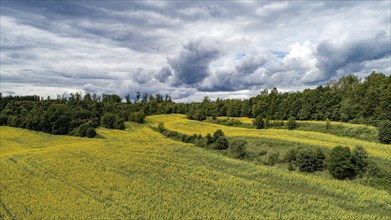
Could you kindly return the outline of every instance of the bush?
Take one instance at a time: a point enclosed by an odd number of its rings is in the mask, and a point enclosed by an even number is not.
[[[124,120],[120,118],[117,118],[115,122],[115,128],[120,130],[124,130],[125,128]]]
[[[80,125],[77,130],[77,134],[73,134],[81,137],[85,137],[86,135],[86,133],[88,129],[89,128],[91,127],[89,123],[85,123],[81,125]]]
[[[263,156],[267,154],[267,151],[265,150],[261,150],[259,153],[260,156]]]
[[[246,155],[245,146],[247,143],[247,142],[240,140],[236,140],[229,144],[228,150],[230,155],[231,156],[235,158],[242,158]]]
[[[355,170],[356,174],[360,175],[364,174],[367,170],[368,164],[368,152],[361,146],[357,146],[353,149],[352,156],[352,163],[355,168]]]
[[[86,132],[86,137],[91,138],[95,137],[96,136],[96,132],[94,128],[93,127],[89,127]]]
[[[279,152],[275,152],[271,153],[268,157],[268,161],[267,159],[266,165],[268,165],[272,166],[277,163],[279,162]]]
[[[219,136],[217,140],[216,140],[213,145],[212,143],[212,148],[218,150],[223,150],[228,148],[229,144],[228,140],[223,136]]]
[[[297,157],[297,156],[299,149],[297,148],[292,148],[288,150],[284,157],[284,161],[287,162],[294,162],[295,164]]]
[[[213,142],[217,141],[219,137],[224,137],[225,135],[221,129],[219,129],[215,131],[213,135]]]
[[[352,159],[350,149],[347,147],[337,146],[331,150],[330,155],[328,162],[328,169],[331,175],[336,178],[339,179],[351,178],[355,176],[356,174],[354,165],[352,163]]]
[[[114,114],[110,113],[106,113],[102,116],[101,121],[101,125],[106,128],[113,129],[116,127],[116,118]]]
[[[8,120],[7,116],[3,115],[0,115],[0,126],[5,125],[7,124],[7,120]]]
[[[385,120],[380,123],[378,127],[378,138],[380,142],[386,144],[390,144],[391,142],[391,121],[387,120]]]
[[[129,121],[136,122],[141,124],[144,123],[146,117],[144,113],[145,112],[140,111],[138,112],[134,112],[129,114],[128,119]]]
[[[296,121],[295,118],[291,117],[288,119],[288,124],[287,122],[288,128],[289,130],[293,130],[294,129],[298,127],[296,126],[298,126]]]
[[[317,150],[312,149],[308,148],[310,149],[302,149],[298,151],[296,159],[296,163],[298,167],[301,172],[312,172],[319,171],[324,169],[324,165],[325,155],[321,149],[315,149]]]
[[[257,129],[261,129],[265,128],[265,124],[263,119],[261,115],[258,115],[254,121],[253,120],[253,124]]]
[[[158,125],[158,129],[161,134],[165,129],[164,124],[163,122],[159,122]]]
[[[325,128],[328,132],[329,131],[331,127],[331,123],[329,119],[327,117],[325,124]]]
[[[68,116],[62,115],[53,123],[52,129],[52,133],[54,134],[58,134],[62,135],[63,134],[67,134],[69,129],[70,122],[70,118]]]

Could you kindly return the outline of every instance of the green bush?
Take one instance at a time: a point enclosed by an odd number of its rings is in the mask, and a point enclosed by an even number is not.
[[[352,156],[352,164],[354,165],[356,174],[361,175],[363,175],[367,170],[369,157],[368,159],[368,152],[361,146],[357,146],[353,149]]]
[[[338,179],[353,178],[356,174],[354,165],[352,163],[352,159],[350,149],[347,147],[337,146],[331,150],[330,155],[328,161],[328,169],[331,175],[336,178]]]
[[[390,144],[391,142],[391,121],[387,120],[385,120],[380,123],[378,127],[378,138],[380,142],[386,144]]]
[[[261,115],[258,115],[254,121],[253,120],[253,124],[256,128],[257,129],[261,129],[265,128],[265,124],[263,119]]]
[[[106,128],[113,129],[116,127],[116,120],[117,120],[115,115],[112,113],[104,113],[104,114],[101,119],[101,125]]]
[[[247,142],[240,140],[235,140],[229,144],[228,151],[230,155],[231,156],[235,158],[241,158],[245,157],[246,153],[245,147],[247,143]]]
[[[288,120],[288,124],[287,122],[288,128],[289,130],[293,130],[293,129],[297,128],[298,125],[295,119],[296,118],[290,117]]]
[[[86,132],[86,137],[91,138],[95,137],[96,136],[96,132],[94,128],[93,127],[89,127]]]
[[[212,148],[218,150],[223,150],[228,148],[229,144],[228,140],[223,136],[219,136],[217,140],[212,144]]]
[[[136,122],[141,124],[144,123],[146,117],[144,113],[145,112],[139,111],[138,112],[134,112],[129,114],[128,119],[129,121]]]
[[[217,141],[218,138],[222,136],[226,136],[225,135],[221,129],[219,129],[215,131],[213,135],[213,142]]]
[[[275,164],[279,162],[279,152],[274,152],[270,154],[269,154],[266,164],[267,165],[273,166]]]
[[[325,166],[324,159],[325,161],[325,155],[321,149],[316,149],[316,150],[309,148],[303,148],[298,151],[296,159],[296,163],[298,167],[301,172],[313,172],[323,170]]]

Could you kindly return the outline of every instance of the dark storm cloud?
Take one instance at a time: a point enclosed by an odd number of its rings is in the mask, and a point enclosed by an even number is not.
[[[219,52],[214,42],[208,41],[204,39],[200,39],[187,43],[180,52],[177,56],[168,59],[168,63],[173,71],[173,85],[189,85],[196,84],[200,82],[206,78],[210,73],[209,65],[213,61],[219,56]]]
[[[336,74],[339,69],[346,69],[346,72],[356,72],[360,70],[360,64],[366,61],[377,60],[391,55],[391,47],[390,36],[387,36],[384,32],[376,35],[370,36],[366,36],[362,39],[355,39],[351,38],[342,43],[330,41],[322,42],[317,46],[317,50],[318,66],[321,72],[322,72],[326,75],[332,76]]]

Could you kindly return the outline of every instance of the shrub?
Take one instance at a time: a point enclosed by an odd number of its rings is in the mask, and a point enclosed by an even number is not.
[[[139,111],[138,112],[134,112],[129,114],[128,119],[129,121],[136,122],[141,124],[144,123],[146,117],[144,113],[145,112]]]
[[[58,134],[62,135],[63,134],[67,134],[69,129],[70,122],[70,118],[68,116],[62,115],[53,123],[52,129],[52,133],[54,134]]]
[[[328,162],[328,169],[331,175],[336,178],[339,179],[351,178],[355,176],[356,175],[355,170],[355,168],[351,161],[352,161],[350,149],[347,147],[337,146],[331,150]]]
[[[331,127],[331,123],[329,119],[327,117],[325,124],[325,128],[328,132],[329,131]]]
[[[213,135],[213,142],[215,142],[219,137],[224,136],[225,136],[225,135],[221,129],[219,129],[215,131]]]
[[[163,122],[159,122],[158,125],[158,129],[161,134],[165,129],[164,123]]]
[[[116,127],[116,118],[114,114],[110,113],[104,113],[104,114],[101,119],[101,125],[106,128],[113,129]]]
[[[81,137],[85,137],[86,135],[86,133],[88,129],[89,128],[91,127],[89,123],[85,123],[81,125],[80,125],[77,130],[77,134],[73,134]]]
[[[125,128],[124,120],[120,118],[117,118],[115,122],[115,128],[120,130],[124,130]]]
[[[247,142],[240,140],[236,140],[229,144],[228,150],[230,155],[231,156],[235,158],[242,158],[246,155],[245,146],[247,143]]]
[[[265,128],[265,126],[264,121],[261,115],[258,115],[254,121],[253,120],[253,124],[257,129],[261,129]]]
[[[294,129],[298,127],[296,126],[298,126],[296,121],[295,118],[291,117],[288,119],[288,124],[287,122],[288,128],[289,130],[293,130]]]
[[[95,137],[96,136],[96,132],[94,128],[93,127],[89,127],[86,132],[86,137],[91,138]]]
[[[268,157],[266,164],[267,165],[268,165],[272,166],[278,162],[279,162],[279,152],[275,152],[271,153]]]
[[[325,155],[322,150],[318,149],[314,150],[314,149],[307,148],[309,149],[302,149],[298,151],[296,159],[296,163],[298,167],[301,172],[313,172],[317,171],[322,170],[324,169],[324,165]]]
[[[353,164],[355,168],[355,172],[359,175],[360,175],[364,174],[367,170],[368,164],[368,152],[361,146],[357,146],[353,149],[352,156],[352,164]]]
[[[261,150],[259,153],[260,156],[263,156],[267,154],[267,151],[265,150]]]
[[[380,142],[386,144],[390,144],[391,142],[391,121],[387,120],[385,120],[380,123],[378,127],[378,138]]]
[[[219,136],[217,140],[216,140],[213,145],[212,143],[212,148],[218,150],[223,150],[228,148],[229,144],[228,140],[223,136]]]
[[[7,124],[7,120],[8,120],[7,116],[3,115],[0,115],[0,126],[5,125]]]

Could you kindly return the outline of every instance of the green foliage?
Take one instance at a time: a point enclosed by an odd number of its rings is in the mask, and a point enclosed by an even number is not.
[[[120,118],[116,118],[115,125],[115,129],[124,130],[125,128],[124,120]]]
[[[246,151],[245,147],[247,143],[247,142],[240,140],[235,140],[229,144],[228,151],[230,156],[236,158],[240,158],[238,159],[245,157],[246,153]]]
[[[391,121],[389,120],[385,120],[380,123],[378,127],[378,138],[381,143],[390,144],[391,142]]]
[[[214,142],[220,137],[224,137],[225,135],[221,129],[219,129],[215,131],[213,135],[213,142]]]
[[[352,163],[355,168],[355,170],[356,174],[361,175],[362,175],[367,171],[369,156],[367,151],[361,146],[357,146],[353,149],[352,156]]]
[[[0,126],[5,125],[7,124],[7,120],[8,120],[7,116],[3,115],[0,115]]]
[[[353,178],[356,174],[354,165],[352,163],[352,158],[350,150],[348,147],[337,146],[331,150],[330,155],[328,161],[328,169],[331,175],[336,178],[338,179]]]
[[[297,128],[298,125],[294,117],[290,117],[288,120],[287,125],[289,130],[293,130],[293,129]]]
[[[269,154],[267,161],[265,164],[271,166],[272,166],[279,162],[279,154],[280,156],[279,152],[271,152],[273,153]]]
[[[259,153],[260,156],[263,156],[267,154],[267,151],[265,150],[261,150]]]
[[[186,118],[191,120],[195,120],[202,121],[206,119],[207,118],[204,110],[202,109],[196,109],[198,110],[193,109],[191,110],[186,114]]]
[[[331,123],[329,119],[327,118],[325,123],[325,127],[326,131],[329,131],[331,127]]]
[[[296,158],[296,163],[298,167],[301,172],[311,172],[320,171],[324,169],[325,165],[324,161],[325,159],[325,155],[322,150],[318,148],[318,149],[315,150],[311,148],[303,148],[298,151]]]
[[[226,137],[224,136],[219,136],[215,142],[211,145],[212,149],[221,150],[227,149],[229,145],[229,143]]]
[[[265,124],[261,114],[260,115],[259,114],[253,122],[253,124],[257,129],[261,129],[265,128]]]
[[[144,123],[146,117],[144,113],[145,112],[139,111],[137,112],[133,112],[129,114],[128,119],[129,121],[136,122],[141,124]]]
[[[102,116],[101,121],[101,126],[106,127],[104,128],[114,129],[116,126],[116,120],[117,122],[116,116],[112,113],[106,113]]]
[[[54,121],[52,128],[52,132],[53,134],[57,134],[61,135],[69,133],[68,132],[70,123],[70,119],[69,117],[65,115],[60,115],[58,119]]]
[[[96,135],[96,131],[93,127],[89,127],[86,132],[86,137],[91,138],[95,137]]]

